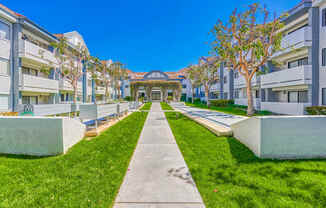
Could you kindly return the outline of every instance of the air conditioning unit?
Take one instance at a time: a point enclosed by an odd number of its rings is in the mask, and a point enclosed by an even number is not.
[[[6,37],[6,32],[2,31],[0,31],[0,40],[4,40]]]

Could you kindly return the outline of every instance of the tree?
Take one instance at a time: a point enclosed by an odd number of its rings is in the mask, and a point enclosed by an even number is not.
[[[103,67],[101,61],[96,57],[90,57],[90,60],[88,66],[88,70],[87,70],[91,75],[93,81],[94,79],[96,87],[97,86],[100,85],[103,79],[103,76],[100,76]],[[96,103],[96,97],[94,97],[94,103]],[[92,93],[94,93],[93,90]],[[94,95],[95,94],[91,95],[94,96]]]
[[[60,67],[60,71],[59,72],[61,75],[63,79],[65,79],[72,85],[73,89],[73,101],[76,105],[77,102],[78,92],[78,81],[82,76],[84,72],[83,70],[84,64],[87,64],[90,59],[90,57],[88,51],[86,47],[79,44],[76,48],[72,47],[69,46],[65,38],[60,38],[59,42],[55,42],[51,44],[55,49],[56,53],[56,58]]]
[[[269,13],[265,7],[261,8],[258,4],[251,4],[245,12],[240,12],[236,9],[234,10],[227,23],[224,24],[220,19],[214,27],[212,33],[216,39],[212,42],[213,50],[217,53],[221,60],[228,64],[228,68],[232,70],[237,71],[245,78],[247,91],[248,103],[248,107],[247,114],[250,116],[254,114],[252,89],[251,82],[254,76],[266,63],[273,53],[281,49],[281,45],[282,33],[278,31],[284,26],[281,19],[287,15],[283,15],[279,18],[276,18],[276,14],[271,21]]]
[[[194,102],[194,89],[199,86],[200,86],[199,80],[199,76],[198,71],[200,70],[197,70],[198,65],[190,65],[187,70],[185,74],[186,79],[190,82],[191,86],[192,102],[193,104]]]
[[[105,100],[107,103],[109,96],[110,98],[109,87],[111,86],[112,82],[112,71],[110,70],[110,66],[112,63],[111,59],[110,61],[102,61],[102,63],[100,69],[101,74],[101,78],[105,87]]]
[[[207,103],[208,108],[210,105],[209,96],[210,90],[213,84],[216,84],[219,79],[218,73],[219,61],[216,57],[212,58],[207,58],[204,57],[200,58],[199,63],[197,67],[195,67],[196,75],[198,79],[198,83],[204,87],[205,92],[205,96]]]
[[[118,99],[122,98],[121,97],[121,90],[120,92],[121,85],[121,81],[127,78],[128,76],[127,70],[124,67],[122,63],[118,62],[112,62],[114,63],[110,64],[109,69],[111,74],[113,85],[114,85],[115,93],[116,94]]]

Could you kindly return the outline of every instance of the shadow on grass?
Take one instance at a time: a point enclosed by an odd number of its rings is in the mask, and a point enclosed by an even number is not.
[[[39,156],[23,155],[7,154],[0,154],[0,159],[3,158],[12,159],[29,160],[36,160],[40,159],[51,158],[60,156],[62,155],[57,155],[43,156]]]

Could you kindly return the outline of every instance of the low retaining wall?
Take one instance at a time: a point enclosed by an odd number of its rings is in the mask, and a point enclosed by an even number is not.
[[[258,157],[265,158],[285,159],[326,158],[326,116],[268,116],[264,117],[252,117],[238,123],[231,125],[234,137],[244,144],[255,153]]]
[[[84,136],[86,128],[79,120],[75,119],[58,117],[54,118],[40,117],[0,117],[0,153],[11,154],[17,154],[41,156],[56,155],[66,153],[68,149],[81,140]]]

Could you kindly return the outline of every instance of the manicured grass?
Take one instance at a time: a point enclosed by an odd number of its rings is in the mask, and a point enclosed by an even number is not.
[[[150,110],[151,108],[152,103],[150,102],[148,102],[144,104],[142,108],[139,109],[141,110]]]
[[[136,112],[115,125],[99,136],[89,141],[83,140],[68,151],[66,155],[44,158],[23,156],[5,155],[0,155],[0,207],[17,207],[21,208],[38,207],[112,207],[116,195],[121,184],[142,129],[148,113],[142,112]]]
[[[247,110],[246,106],[230,105],[226,107],[220,107],[212,106],[211,105],[209,109],[214,110],[230,114],[235,115],[247,116],[247,114],[246,110]],[[191,104],[193,103],[186,103],[187,106],[196,107],[206,109],[208,109],[207,105],[205,104],[197,103]],[[262,116],[273,115],[273,113],[268,111],[258,111],[253,115],[256,116]]]
[[[165,102],[162,102],[160,103],[162,110],[174,110],[169,104]]]
[[[207,208],[246,207],[250,208],[257,207],[294,207],[299,208],[326,207],[326,160],[309,160],[291,161],[263,160],[256,157],[250,150],[233,138],[217,137],[205,128],[183,116],[181,114],[177,117],[175,112],[166,112],[165,114],[172,129],[174,135],[192,175],[202,196]]]

